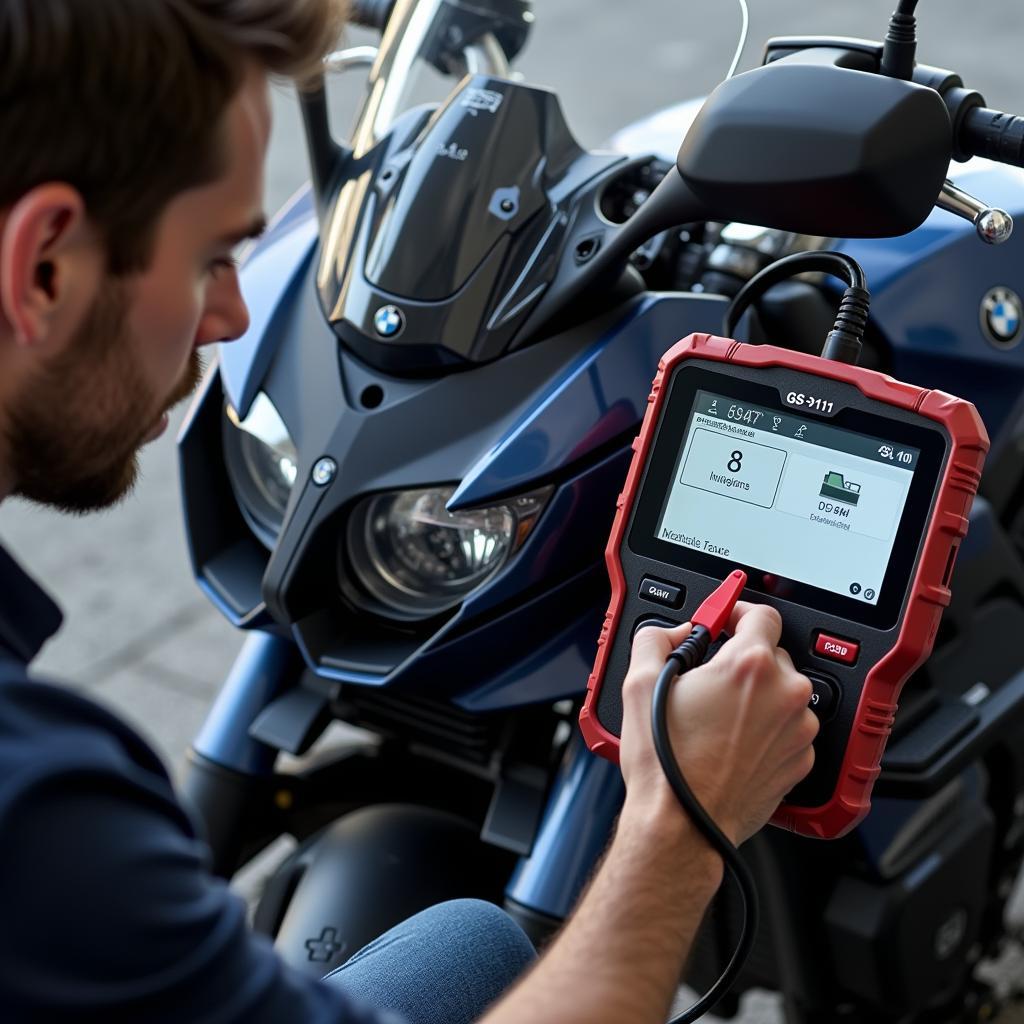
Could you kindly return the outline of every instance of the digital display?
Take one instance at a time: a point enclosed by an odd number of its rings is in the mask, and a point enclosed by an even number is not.
[[[890,439],[855,432],[705,390],[698,389],[656,529],[657,539],[873,605],[877,604],[921,451]]]

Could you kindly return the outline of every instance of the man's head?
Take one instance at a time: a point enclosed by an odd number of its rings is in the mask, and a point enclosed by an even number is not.
[[[0,498],[8,491],[77,512],[106,506],[128,492],[137,474],[136,450],[163,428],[165,410],[191,392],[199,378],[199,346],[243,334],[248,322],[231,255],[238,243],[262,230],[263,164],[269,135],[268,74],[305,77],[330,47],[340,28],[339,0],[4,0],[0,7],[0,361]]]

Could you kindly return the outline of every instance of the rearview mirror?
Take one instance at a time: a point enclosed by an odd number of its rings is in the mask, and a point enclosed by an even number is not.
[[[686,136],[677,159],[678,172],[692,193],[714,217],[826,237],[883,237],[903,234],[919,226],[932,210],[948,170],[952,149],[952,130],[946,106],[936,91],[910,82],[834,66],[782,61],[725,80],[707,99]]]

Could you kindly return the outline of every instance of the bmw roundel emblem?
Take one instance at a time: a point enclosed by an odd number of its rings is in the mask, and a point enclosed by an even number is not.
[[[1020,341],[1024,324],[1024,304],[1019,296],[1009,288],[999,286],[989,290],[981,301],[980,320],[983,331],[990,342],[999,347],[1010,347]]]
[[[405,316],[397,306],[388,304],[379,308],[374,315],[373,321],[376,332],[382,337],[391,339],[399,335],[405,327]]]

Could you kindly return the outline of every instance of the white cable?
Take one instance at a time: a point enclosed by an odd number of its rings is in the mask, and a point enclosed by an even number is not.
[[[731,64],[725,78],[727,80],[731,78],[735,73],[737,69],[746,44],[749,26],[749,13],[746,0],[738,0],[740,6],[742,17],[742,23],[739,41]]]

